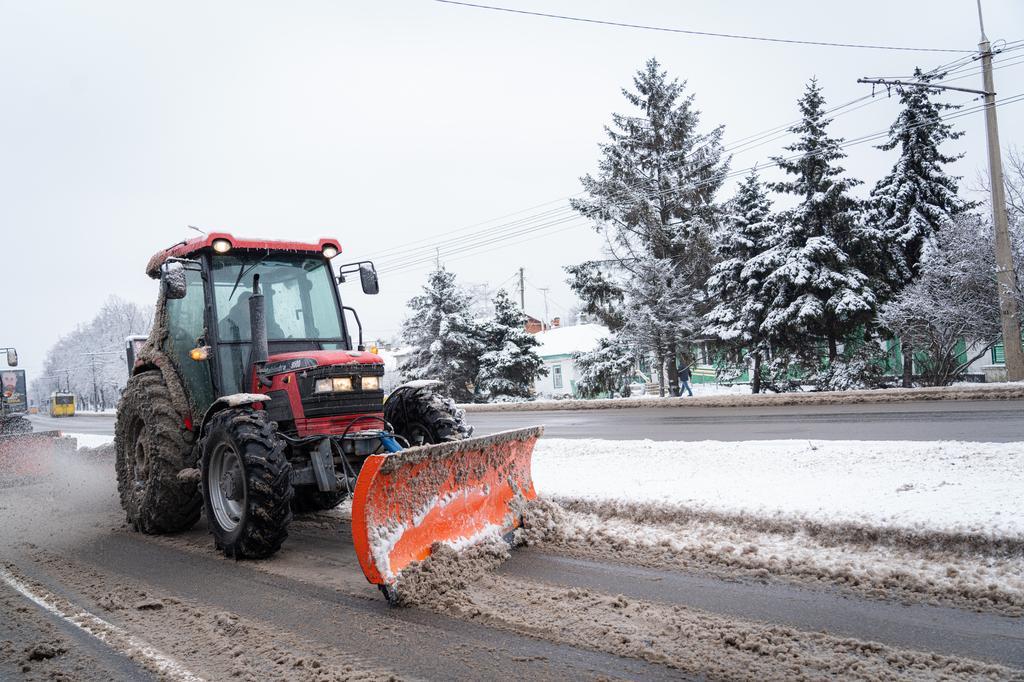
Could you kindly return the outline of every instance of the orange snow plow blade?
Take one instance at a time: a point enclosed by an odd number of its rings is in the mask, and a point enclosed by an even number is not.
[[[534,427],[446,443],[416,447],[395,453],[369,456],[363,464],[357,480],[352,503],[352,536],[359,562],[368,581],[379,586],[391,602],[395,599],[401,571],[410,564],[428,557],[435,542],[445,542],[460,548],[495,532],[505,536],[522,523],[512,506],[515,499],[528,500],[536,497],[531,474],[532,451],[544,427]]]

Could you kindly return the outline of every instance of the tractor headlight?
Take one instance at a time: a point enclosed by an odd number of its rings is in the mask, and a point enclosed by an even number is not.
[[[379,390],[380,386],[380,382],[379,377],[373,376],[363,376],[361,382],[361,386],[363,390]]]
[[[336,377],[334,378],[320,379],[315,382],[314,391],[316,393],[345,392],[353,391],[353,383],[351,377]]]
[[[334,258],[338,253],[338,248],[332,244],[327,244],[323,246],[322,251],[323,255],[328,259]]]
[[[226,253],[231,250],[232,246],[231,242],[227,239],[223,238],[218,238],[213,240],[212,245],[213,250],[218,253]]]

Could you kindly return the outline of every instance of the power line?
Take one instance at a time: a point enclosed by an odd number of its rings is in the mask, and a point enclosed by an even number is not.
[[[619,22],[531,11],[451,0],[434,0],[444,4],[516,14],[575,22],[689,35],[786,44],[899,51],[958,53],[973,53],[974,50],[896,46],[856,43],[843,43],[811,40],[787,39],[758,36],[702,31]]]
[[[424,246],[418,244],[429,242],[436,248],[457,242],[463,243],[474,238],[493,238],[507,232],[513,237],[523,232],[519,229],[541,219],[551,219],[577,214],[572,208],[567,206],[562,206],[506,223],[493,226],[486,229],[439,241],[434,238],[427,238],[372,254],[368,257],[378,260],[383,256],[381,270],[394,269],[410,261],[417,261],[420,257]],[[773,140],[792,134],[787,130],[801,120],[795,120],[737,140],[723,147],[722,154],[731,154],[743,153],[772,141],[772,139],[761,142],[765,137],[774,135]],[[833,118],[850,113],[862,107],[880,100],[869,95],[864,95],[848,102],[826,109],[825,114],[837,113]],[[501,217],[442,233],[438,236],[461,233],[471,228],[501,219]],[[538,205],[543,206],[561,202],[583,194],[582,190],[572,195]],[[847,111],[842,110],[867,99],[873,100]],[[704,149],[707,145],[702,146],[690,151],[686,158]],[[517,215],[532,209],[527,208],[507,215]]]
[[[582,194],[578,193],[540,204],[461,228],[457,228],[432,236],[370,254],[371,259],[382,260],[381,269],[394,271],[411,262],[418,262],[424,244],[428,243],[435,248],[442,248],[453,243],[482,238],[492,241],[502,236],[514,237],[531,231],[522,229],[539,220],[575,214],[571,207],[561,206],[471,233],[438,241],[437,237],[461,234],[473,228],[495,222],[504,218],[519,215],[534,209],[558,203]],[[799,123],[801,119],[791,121],[733,141],[722,148],[722,154],[741,154],[791,135],[790,127]],[[884,100],[869,94],[826,109],[823,114],[832,115],[832,120]],[[973,75],[970,73],[944,80],[953,81]],[[699,152],[706,144],[690,152],[687,157]],[[1012,66],[1022,62],[1010,61],[1002,66]],[[937,67],[926,73],[936,72],[944,67]],[[1004,52],[1020,48],[1004,48]]]
[[[510,244],[503,244],[509,237],[498,236],[482,242],[464,244],[457,248],[445,252],[445,261],[452,261],[479,255],[544,236],[575,228],[587,223],[589,216],[577,214],[569,217],[540,224],[511,235],[513,237],[547,230],[554,226],[562,226],[561,229],[536,235]],[[924,121],[907,129],[909,130],[969,115],[985,109],[988,105],[980,105]],[[433,255],[410,260],[383,271],[393,274],[405,271],[414,270],[429,264],[434,260]],[[839,148],[846,148],[883,138],[890,133],[887,129],[848,140],[840,144]],[[996,107],[1024,101],[1024,92],[1008,97],[997,103]],[[784,162],[817,156],[826,150],[783,157]],[[744,175],[757,166],[726,173],[723,179],[730,179]],[[652,199],[669,192],[679,191],[678,186],[657,192],[649,193],[643,198]],[[718,179],[710,179],[689,185],[686,189],[695,189]],[[449,254],[464,254],[450,259]],[[478,250],[483,246],[492,246],[492,248]],[[778,166],[773,161],[769,166]]]
[[[522,229],[539,220],[555,218],[575,214],[571,207],[561,206],[506,223],[495,225],[485,229],[439,241],[433,236],[371,254],[372,259],[382,259],[381,269],[395,270],[409,262],[418,261],[425,242],[436,248],[442,248],[455,242],[463,243],[479,238],[495,239],[507,233],[510,238],[528,232]],[[722,154],[741,154],[791,135],[790,127],[799,123],[801,119],[791,121],[733,141],[722,148]],[[869,94],[826,109],[823,113],[832,116],[832,120],[885,100]],[[547,202],[465,227],[444,232],[436,236],[443,236],[463,233],[472,228],[526,212],[538,207],[549,206],[583,194],[579,193]],[[705,145],[690,151],[687,157],[699,152]],[[1003,66],[1012,66],[1021,62],[1011,61]],[[966,74],[948,81],[961,79],[972,74]]]
[[[546,231],[555,226],[562,226],[580,217],[571,207],[561,206],[470,234],[437,242],[435,238],[427,238],[419,241],[432,241],[437,250],[445,249],[446,257],[453,254],[473,252],[484,253],[495,249],[478,250],[484,246],[500,243],[516,237]],[[419,267],[427,259],[423,258],[422,248],[407,245],[384,251],[391,256],[385,259],[381,269],[390,272],[398,272]],[[791,134],[789,128],[799,120],[782,125],[737,140],[734,144],[723,147],[723,153],[743,153]],[[882,100],[866,95],[825,110],[825,114],[837,113],[833,119]],[[886,131],[883,131],[850,141],[845,146],[850,146],[883,136]],[[502,219],[500,217],[441,234],[457,234],[478,225],[483,225]],[[518,215],[535,208],[562,202],[563,198],[511,213],[503,217]],[[1016,57],[1005,61],[1004,68],[1021,62]],[[727,180],[750,169],[725,175]],[[695,154],[707,145],[702,145],[687,155]],[[972,75],[965,74],[949,80],[957,80]],[[515,242],[520,244],[533,238],[529,237]],[[657,197],[660,193],[648,194],[650,198]],[[973,113],[977,109],[971,109],[962,115]],[[1004,48],[1004,52],[1019,48]],[[566,198],[584,194],[580,192]],[[445,248],[457,244],[456,248]],[[664,191],[674,191],[674,187]],[[872,100],[863,104],[865,99]]]

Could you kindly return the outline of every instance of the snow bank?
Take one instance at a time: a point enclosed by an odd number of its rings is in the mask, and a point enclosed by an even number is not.
[[[895,441],[820,441],[790,440],[723,442],[717,441],[677,442],[541,439],[536,446],[532,472],[537,490],[546,497],[622,500],[632,502],[668,504],[717,513],[804,517],[827,523],[847,523],[1024,537],[1024,443],[909,442]]]
[[[75,433],[63,433],[64,436],[76,439],[78,447],[96,448],[108,444],[113,443],[114,437],[110,435],[89,434]]]

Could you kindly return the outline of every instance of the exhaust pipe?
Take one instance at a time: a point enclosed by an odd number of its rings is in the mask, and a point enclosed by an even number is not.
[[[261,292],[259,284],[260,275],[256,273],[253,277],[253,291],[249,301],[252,349],[251,357],[254,366],[259,367],[267,363],[269,354],[264,295]]]

